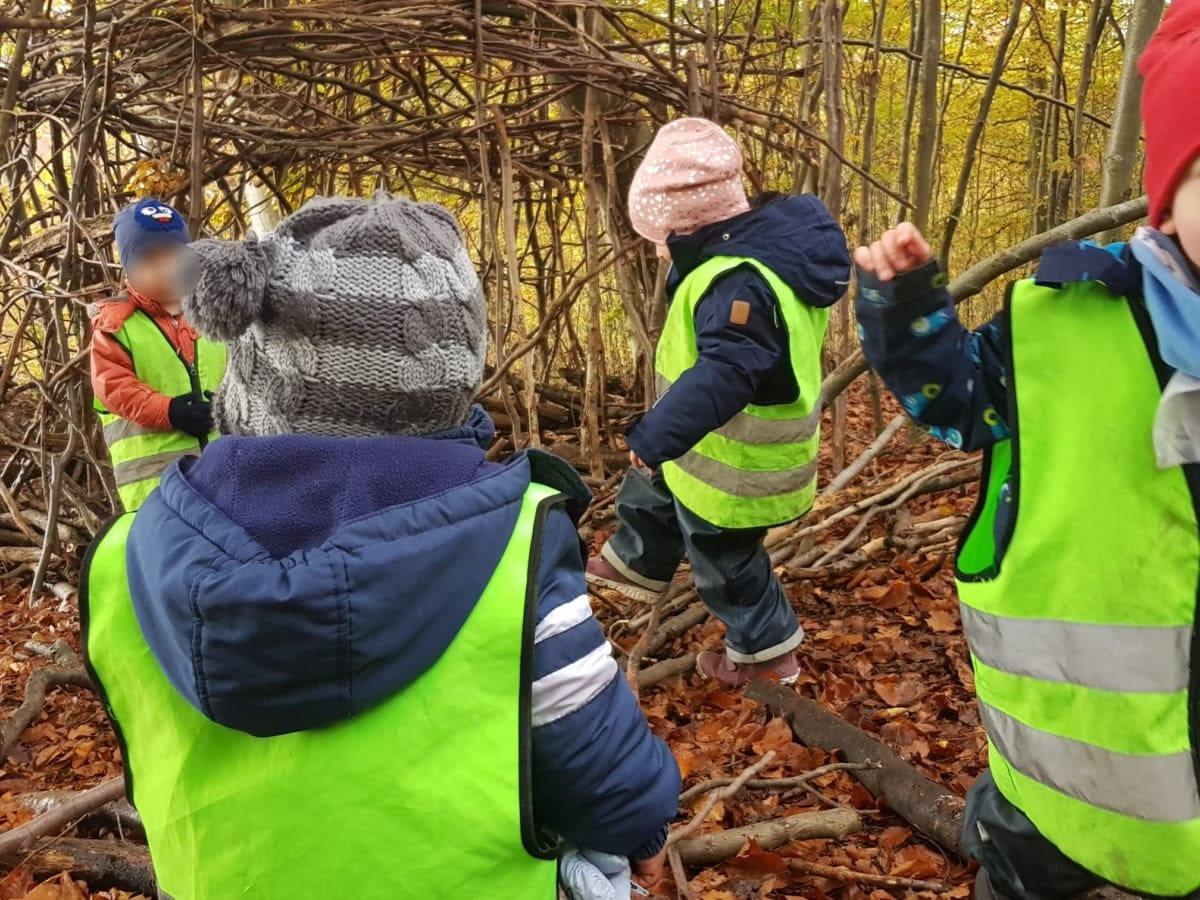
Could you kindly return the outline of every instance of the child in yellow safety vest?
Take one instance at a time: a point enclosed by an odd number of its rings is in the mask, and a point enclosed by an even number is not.
[[[179,256],[190,239],[186,224],[178,211],[157,199],[144,199],[122,209],[114,219],[114,237],[126,278],[126,294],[98,305],[94,319],[91,362],[93,392],[112,459],[119,496],[127,512],[137,509],[157,484],[166,467],[180,456],[197,454],[214,434],[210,398],[225,370],[225,348],[202,340],[183,315],[178,285]]]
[[[815,490],[820,417],[820,355],[829,308],[843,295],[849,278],[849,255],[841,229],[816,197],[768,195],[749,200],[741,183],[742,155],[733,139],[711,121],[687,117],[661,128],[634,178],[628,203],[634,229],[657,246],[660,257],[672,262],[667,284],[671,305],[656,352],[658,402],[627,437],[634,466],[621,487],[616,506],[621,526],[588,568],[589,581],[633,599],[649,600],[664,590],[686,553],[701,600],[726,627],[725,652],[701,652],[696,667],[704,676],[734,687],[765,673],[791,683],[799,674],[795,652],[804,635],[762,542],[769,527],[799,518],[812,506]]]
[[[1109,883],[1140,896],[1200,898],[1200,631],[1197,627],[1200,530],[1200,106],[1181,100],[1200,77],[1200,0],[1175,0],[1141,60],[1149,222],[1126,244],[1070,243],[1048,248],[1032,276],[1012,284],[1004,312],[976,331],[962,326],[934,251],[915,226],[905,222],[855,253],[860,270],[857,310],[865,355],[912,417],[953,447],[985,452],[979,502],[962,538],[956,566],[964,630],[970,645],[980,715],[988,740],[988,768],[968,793],[963,846],[981,865],[975,900],[1067,900]]]

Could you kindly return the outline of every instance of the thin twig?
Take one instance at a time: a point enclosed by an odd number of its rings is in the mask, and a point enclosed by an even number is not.
[[[670,847],[693,834],[700,826],[719,802],[735,795],[745,783],[749,781],[774,759],[776,751],[768,751],[759,761],[747,769],[726,787],[711,794],[705,804],[692,820],[685,825],[672,831],[667,840],[667,846]]]
[[[786,790],[807,785],[812,781],[833,772],[846,771],[859,771],[879,766],[865,763],[833,763],[818,768],[799,776],[768,779],[752,779],[742,786],[752,789]],[[714,789],[734,783],[735,779],[725,777],[712,779],[694,786],[681,793],[679,800],[680,804],[685,804],[695,797]]]

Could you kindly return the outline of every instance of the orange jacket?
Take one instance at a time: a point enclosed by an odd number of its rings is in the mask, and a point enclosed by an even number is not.
[[[102,303],[94,318],[91,352],[91,372],[93,392],[106,409],[145,428],[171,430],[168,409],[171,398],[156,391],[136,377],[131,357],[115,336],[130,316],[139,309],[151,316],[167,338],[189,363],[194,363],[197,333],[182,315],[174,316],[166,312],[158,302],[129,289],[127,295]]]

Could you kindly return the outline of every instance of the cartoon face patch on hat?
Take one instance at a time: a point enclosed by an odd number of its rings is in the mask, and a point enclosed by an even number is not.
[[[170,224],[177,214],[171,207],[153,202],[149,202],[139,208],[139,215],[162,225]]]

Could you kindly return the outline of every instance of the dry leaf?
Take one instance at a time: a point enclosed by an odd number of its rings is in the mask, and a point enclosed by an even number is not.
[[[932,631],[940,633],[953,633],[960,630],[959,623],[951,613],[945,610],[937,609],[932,612],[926,619],[926,623]]]
[[[916,673],[906,673],[902,676],[894,675],[882,676],[874,681],[873,686],[877,694],[891,707],[903,707],[911,704],[926,694],[928,690],[926,680]]]

